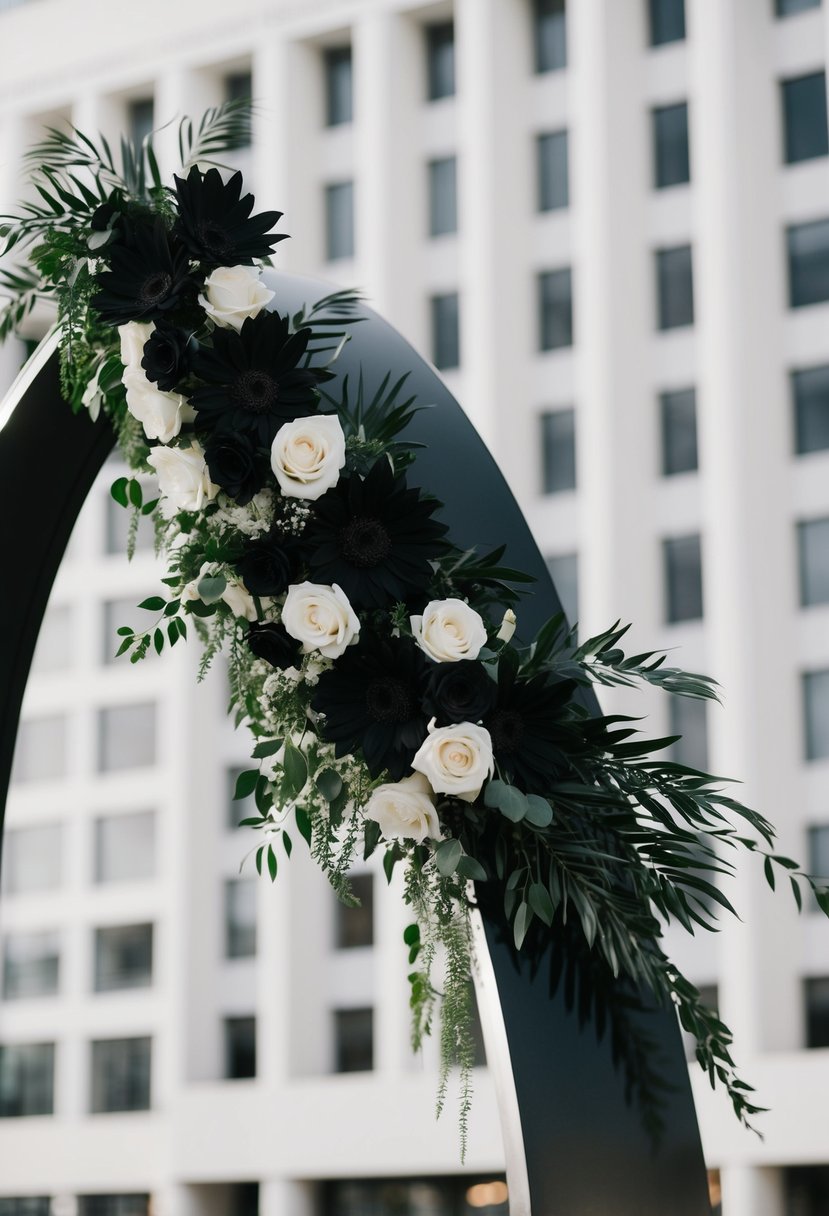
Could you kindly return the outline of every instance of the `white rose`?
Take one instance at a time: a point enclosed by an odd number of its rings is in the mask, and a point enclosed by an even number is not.
[[[421,649],[432,659],[438,662],[452,662],[467,659],[474,660],[487,642],[487,632],[482,617],[463,600],[451,598],[440,601],[431,601],[426,607],[422,616],[411,616],[410,622],[414,637]]]
[[[130,367],[125,371],[123,380],[126,390],[127,409],[142,425],[147,438],[156,439],[166,444],[179,433],[182,423],[182,407],[185,401],[180,394],[163,392],[157,389],[138,367]]]
[[[498,640],[508,643],[514,635],[517,623],[517,618],[513,610],[508,608],[505,612],[498,632],[496,636]]]
[[[494,764],[491,737],[485,728],[467,722],[436,729],[430,724],[429,734],[412,761],[412,767],[423,774],[436,792],[449,794],[470,802],[477,797],[485,780],[494,773]]]
[[[258,619],[258,614],[253,598],[239,582],[228,582],[222,594],[221,598],[234,614],[238,617],[242,617],[249,621],[254,621]]]
[[[420,772],[398,782],[381,785],[372,792],[364,809],[364,815],[378,823],[383,837],[387,840],[406,839],[421,843],[427,838],[440,839],[440,827],[429,783]]]
[[[197,298],[207,314],[220,326],[235,329],[238,333],[246,319],[256,316],[275,294],[260,281],[258,269],[244,266],[219,267],[205,280],[205,292]]]
[[[205,504],[215,498],[220,488],[210,481],[202,446],[197,440],[193,440],[189,448],[167,447],[155,447],[147,457],[148,462],[154,469],[158,477],[160,494],[178,511],[200,510]]]
[[[155,328],[153,322],[130,321],[118,327],[118,331],[120,339],[120,353],[121,361],[127,369],[135,370],[139,368],[143,354],[143,348]]]
[[[328,586],[306,582],[289,587],[282,611],[282,622],[290,635],[301,643],[305,654],[317,650],[326,658],[338,658],[352,642],[356,641],[360,628],[360,623],[342,589],[338,585]]]
[[[271,451],[271,465],[282,492],[286,496],[312,500],[318,498],[338,482],[340,471],[345,466],[345,438],[340,422],[334,415],[298,419],[281,427],[274,440]]]

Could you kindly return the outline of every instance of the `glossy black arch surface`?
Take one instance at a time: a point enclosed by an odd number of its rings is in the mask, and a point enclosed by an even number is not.
[[[661,1009],[638,1014],[654,1043],[669,1090],[665,1110],[665,1133],[655,1150],[635,1109],[628,1104],[607,1043],[599,1043],[590,1024],[582,1028],[560,992],[551,999],[545,967],[534,977],[501,936],[497,913],[489,913],[483,901],[483,928],[491,962],[489,996],[495,985],[500,1038],[487,1043],[500,1083],[499,1094],[515,1216],[632,1216],[709,1216],[706,1176],[686,1064],[675,1016]],[[61,398],[55,356],[25,390],[0,433],[0,533],[6,569],[15,572],[15,594],[0,597],[0,685],[4,693],[0,715],[0,817],[4,809],[19,714],[36,640],[51,587],[78,513],[114,442],[108,423],[74,416]],[[371,389],[387,373],[409,372],[408,389],[437,407],[416,415],[412,436],[428,446],[418,456],[415,479],[447,504],[444,515],[459,545],[488,547],[508,541],[507,562],[536,576],[535,592],[520,607],[520,633],[530,637],[560,605],[548,572],[520,510],[489,451],[435,372],[392,327],[368,308],[336,365],[339,376],[363,372]],[[329,287],[312,280],[272,275],[277,307],[291,311],[326,294]],[[596,713],[599,705],[591,695],[589,706]]]

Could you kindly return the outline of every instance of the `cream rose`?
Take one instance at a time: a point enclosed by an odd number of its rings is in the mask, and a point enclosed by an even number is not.
[[[410,623],[415,640],[428,657],[438,662],[453,662],[467,659],[474,660],[487,642],[487,633],[482,617],[464,601],[456,598],[429,602],[422,616],[411,616]]]
[[[395,783],[382,784],[373,791],[364,808],[365,816],[379,823],[381,834],[386,840],[409,839],[421,844],[426,838],[440,839],[440,827],[431,789],[427,780],[421,773],[415,773],[409,777]]]
[[[200,304],[217,325],[240,331],[245,320],[256,316],[275,294],[261,282],[258,269],[244,266],[219,267],[205,280],[205,292],[197,297]]]
[[[494,767],[491,737],[485,728],[467,722],[436,729],[430,723],[429,734],[412,761],[412,767],[424,775],[436,792],[450,794],[471,803],[477,797],[485,780],[493,775]]]
[[[120,339],[120,353],[121,361],[127,369],[136,369],[140,367],[144,346],[155,328],[153,323],[130,321],[118,327],[118,331]]]
[[[179,394],[160,391],[151,383],[139,368],[127,368],[122,379],[126,389],[127,409],[142,425],[147,438],[154,439],[166,444],[180,432],[182,420],[183,397]]]
[[[160,494],[178,511],[190,511],[199,510],[208,502],[215,498],[220,488],[210,481],[201,443],[194,439],[189,448],[157,447],[148,454],[147,461],[155,470],[158,477]]]
[[[282,426],[274,439],[271,451],[271,465],[282,492],[286,496],[312,500],[318,498],[338,482],[341,469],[345,466],[345,437],[339,420],[333,414],[295,420]]]
[[[249,621],[257,621],[258,614],[253,598],[239,582],[228,582],[221,596],[222,600],[236,617],[242,617]]]
[[[325,657],[334,659],[340,656],[350,644],[356,641],[360,630],[360,623],[345,594],[338,585],[328,586],[306,582],[289,587],[282,611],[282,622],[288,633],[301,643],[305,654],[316,650]]]

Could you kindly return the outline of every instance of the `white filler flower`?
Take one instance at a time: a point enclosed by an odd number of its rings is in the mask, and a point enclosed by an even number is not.
[[[317,651],[325,657],[334,659],[340,656],[351,643],[356,641],[360,630],[360,623],[346,595],[338,585],[328,586],[306,582],[289,587],[282,611],[282,622],[289,635],[302,643],[304,653]]]
[[[155,447],[147,457],[147,461],[155,470],[158,477],[160,494],[169,502],[176,511],[189,511],[200,510],[206,502],[213,501],[220,488],[210,481],[202,446],[195,438],[189,448],[169,447]]]
[[[428,657],[438,662],[451,662],[463,660],[474,660],[487,642],[487,631],[482,617],[463,600],[455,598],[429,602],[421,616],[411,616],[410,622],[415,640]]]
[[[426,777],[435,792],[449,794],[470,802],[478,796],[485,780],[493,775],[494,764],[491,738],[486,728],[466,722],[437,729],[430,723],[429,734],[412,761],[412,767]]]
[[[298,419],[281,427],[273,442],[271,452],[271,465],[282,493],[290,497],[315,500],[338,482],[340,473],[345,464],[345,436],[338,418],[332,415],[322,415],[314,417]]]
[[[159,391],[147,378],[139,366],[127,368],[123,377],[128,411],[142,424],[146,437],[167,444],[179,433],[182,423],[182,409],[185,399],[179,394]]]
[[[421,844],[426,838],[440,839],[440,827],[429,783],[420,772],[400,781],[379,786],[371,794],[364,808],[365,816],[379,823],[381,834],[386,840],[409,839]]]
[[[242,266],[218,267],[205,281],[205,292],[197,297],[200,304],[217,325],[240,331],[245,320],[256,316],[275,294],[261,282],[258,269]]]

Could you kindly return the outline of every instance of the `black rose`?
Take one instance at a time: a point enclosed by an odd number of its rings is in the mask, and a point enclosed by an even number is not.
[[[193,341],[185,331],[171,324],[160,321],[145,344],[141,364],[149,380],[155,382],[161,391],[173,391],[190,370],[190,358]]]
[[[248,436],[243,433],[215,432],[205,447],[205,458],[211,480],[240,505],[246,505],[264,485],[267,469],[265,461]]]
[[[293,566],[291,554],[277,538],[267,537],[249,545],[235,568],[250,594],[260,596],[277,596],[286,591],[291,581]]]
[[[247,639],[248,646],[256,657],[261,658],[275,667],[283,670],[298,665],[301,652],[301,644],[289,635],[281,623],[256,621],[250,624]]]
[[[424,707],[428,715],[435,718],[439,726],[468,722],[477,723],[493,710],[497,699],[497,685],[480,662],[469,660],[433,664],[429,672],[424,695]]]

